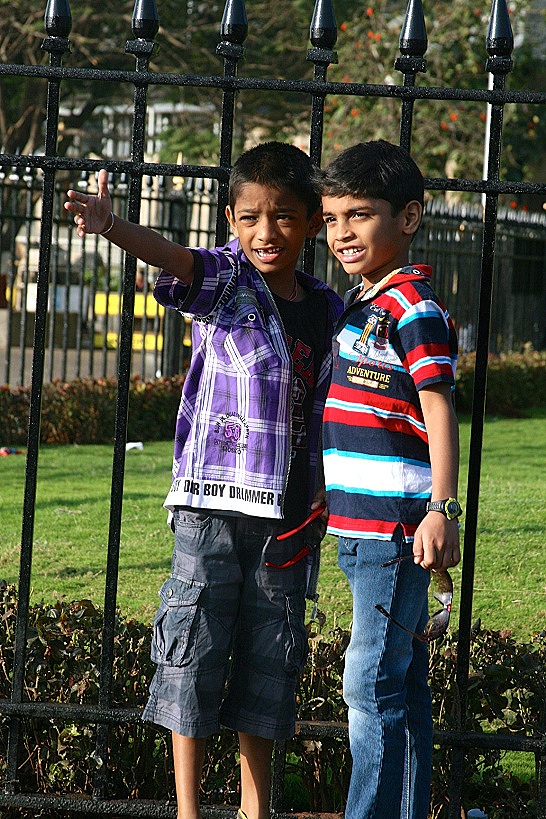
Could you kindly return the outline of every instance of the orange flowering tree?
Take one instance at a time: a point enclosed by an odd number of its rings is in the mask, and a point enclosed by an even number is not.
[[[487,89],[488,76],[484,69],[487,57],[485,43],[491,10],[490,0],[475,0],[472,4],[439,0],[425,9],[428,47],[425,55],[427,71],[417,75],[416,85]],[[459,101],[417,100],[414,106],[412,149],[424,173],[429,176],[482,178],[487,108],[486,103]],[[399,52],[399,40],[405,16],[405,5],[395,11],[391,0],[371,0],[369,7],[357,6],[350,17],[338,23],[337,64],[330,67],[327,78],[336,82],[401,85],[403,76],[393,67]],[[396,142],[399,138],[401,103],[397,98],[328,96],[325,103],[326,122],[323,158],[326,162],[341,149],[361,140],[381,138]],[[546,148],[546,124],[537,105],[506,106],[502,178],[515,180],[532,177],[532,164]],[[507,78],[507,88],[515,90],[538,90],[544,88],[545,68],[533,53],[532,36],[538,21],[530,16],[531,0],[512,0],[510,5],[511,21],[516,44],[513,54],[513,69]]]

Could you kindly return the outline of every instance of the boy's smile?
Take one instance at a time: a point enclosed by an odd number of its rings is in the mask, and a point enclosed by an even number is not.
[[[233,210],[228,205],[226,215],[246,257],[259,271],[266,276],[269,287],[278,295],[287,298],[292,290],[294,282],[294,273],[305,239],[316,235],[322,226],[322,218],[320,210],[311,217],[307,215],[307,206],[288,190],[254,183],[246,183],[241,188]]]
[[[351,275],[360,275],[365,285],[371,286],[393,270],[408,264],[408,251],[412,236],[418,227],[421,215],[421,206],[416,202],[411,202],[401,211],[393,217],[391,205],[387,200],[366,197],[356,198],[349,196],[336,197],[332,196],[323,196],[323,217],[326,224],[328,245],[347,273]]]

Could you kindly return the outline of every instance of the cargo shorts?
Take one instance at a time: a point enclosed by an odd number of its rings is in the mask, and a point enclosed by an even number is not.
[[[306,572],[304,559],[283,569],[278,567],[292,559],[304,545],[302,533],[281,541],[276,540],[276,534],[290,529],[290,522],[200,512],[179,508],[173,516],[174,544],[171,576],[160,589],[160,605],[155,617],[151,655],[157,666],[143,718],[188,737],[207,737],[223,725],[237,731],[270,739],[284,739],[293,736],[295,728],[295,690],[298,678],[307,658],[308,633],[304,623]]]

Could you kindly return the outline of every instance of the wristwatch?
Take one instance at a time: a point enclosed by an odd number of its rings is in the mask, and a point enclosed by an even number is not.
[[[453,520],[459,517],[463,511],[461,506],[455,498],[450,497],[444,500],[434,501],[429,501],[426,506],[426,512],[433,511],[439,512],[445,515],[448,520]]]

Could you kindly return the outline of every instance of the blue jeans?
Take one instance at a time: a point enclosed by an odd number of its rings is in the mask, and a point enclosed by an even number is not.
[[[426,819],[429,809],[432,748],[432,721],[430,692],[428,685],[428,647],[391,622],[374,607],[378,603],[409,629],[418,633],[423,630],[428,618],[428,596],[429,572],[409,560],[382,569],[381,564],[412,550],[398,530],[391,541],[339,538],[339,566],[347,576],[353,597],[353,620],[351,640],[347,651],[344,675],[344,697],[349,709],[349,738],[353,763],[345,819]]]

